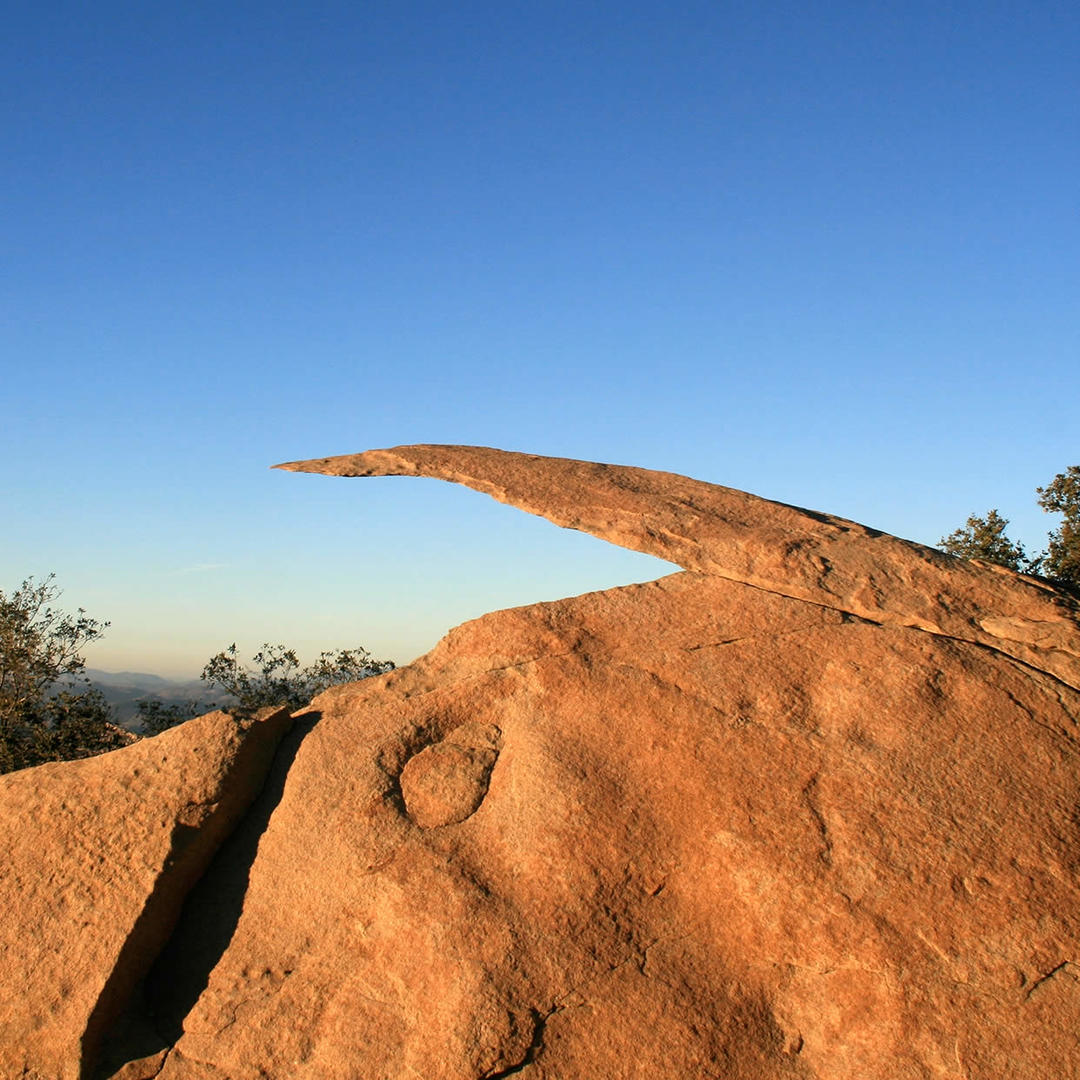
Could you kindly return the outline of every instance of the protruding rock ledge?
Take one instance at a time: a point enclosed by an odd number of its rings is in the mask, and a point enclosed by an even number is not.
[[[1036,579],[964,561],[841,518],[763,499],[747,493],[665,472],[465,446],[415,445],[277,465],[279,469],[347,477],[384,476],[427,476],[462,484],[550,521],[695,570],[839,610],[881,624],[914,628],[994,648],[1080,688],[1076,606],[1048,585]]]

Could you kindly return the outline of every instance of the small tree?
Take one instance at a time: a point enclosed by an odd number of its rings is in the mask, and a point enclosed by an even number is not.
[[[1042,558],[1042,568],[1046,575],[1057,583],[1076,592],[1080,592],[1080,465],[1067,467],[1065,472],[1057,474],[1048,486],[1036,488],[1039,504],[1043,511],[1063,514],[1064,519],[1060,527],[1049,534],[1049,548]]]
[[[85,665],[80,650],[103,635],[108,624],[89,618],[81,608],[72,616],[52,606],[60,595],[52,574],[39,583],[28,577],[10,596],[0,591],[0,772],[70,757],[83,757],[122,745],[128,739],[112,722],[111,711],[101,694],[79,680]]]
[[[160,733],[198,715],[212,711],[217,708],[216,703],[203,703],[190,700],[166,703],[158,699],[151,698],[137,700],[138,713],[135,719],[143,735],[150,736]]]
[[[944,551],[965,558],[975,558],[1007,567],[1017,571],[1031,571],[1037,568],[1038,560],[1030,560],[1021,545],[1012,541],[1004,534],[1009,520],[1001,517],[996,509],[991,509],[985,518],[974,515],[969,516],[965,526],[940,539],[939,544]]]
[[[364,648],[322,652],[315,663],[302,668],[295,650],[265,643],[253,658],[255,669],[251,670],[239,661],[237,647],[234,642],[230,647],[213,657],[204,668],[201,678],[208,683],[219,687],[232,698],[239,710],[249,712],[267,705],[285,705],[295,710],[305,706],[314,696],[333,685],[358,680],[392,670],[393,662],[374,660]]]
[[[201,679],[223,691],[223,707],[238,714],[249,714],[264,706],[285,706],[294,711],[308,704],[315,696],[331,686],[362,679],[392,670],[395,665],[390,661],[375,660],[364,648],[322,652],[315,663],[302,667],[295,651],[284,646],[265,643],[253,657],[254,669],[240,661],[237,647],[234,643],[208,661],[201,674]],[[141,725],[145,734],[156,734],[215,706],[199,705],[195,703],[166,705],[158,700],[139,701]]]
[[[64,690],[46,699],[34,713],[34,721],[26,726],[26,739],[21,743],[22,760],[15,762],[14,767],[19,768],[51,761],[63,761],[89,757],[130,744],[139,738],[114,722],[112,709],[99,689],[90,686],[76,692]]]

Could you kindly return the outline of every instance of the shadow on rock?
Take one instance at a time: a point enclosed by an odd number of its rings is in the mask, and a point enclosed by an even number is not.
[[[297,719],[291,731],[281,741],[263,789],[232,835],[223,843],[207,870],[186,899],[178,924],[162,950],[124,1016],[117,1023],[104,1044],[98,1068],[90,1074],[98,1080],[107,1080],[126,1065],[141,1059],[163,1059],[165,1052],[181,1037],[184,1020],[209,983],[210,975],[228,946],[238,924],[259,842],[283,794],[288,774],[302,742],[320,720],[320,713],[309,713]]]

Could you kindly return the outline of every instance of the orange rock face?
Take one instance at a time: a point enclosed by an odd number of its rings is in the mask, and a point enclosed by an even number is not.
[[[184,897],[260,791],[280,741],[292,722],[286,710],[269,710],[244,723],[222,713],[211,713],[175,730],[100,757],[24,770],[0,778],[0,999],[0,1078],[81,1080],[154,957],[173,931]]]
[[[422,1077],[426,1080],[656,1078],[875,1080],[1072,1077],[1080,1075],[1080,635],[1072,602],[1037,580],[966,562],[843,521],[668,474],[459,447],[408,447],[289,467],[340,475],[415,474],[456,480],[559,522],[688,566],[658,581],[488,615],[453,630],[432,652],[407,668],[327,692],[296,717],[261,794],[201,875],[152,967],[91,1048],[70,1040],[79,1022],[42,1026],[72,998],[92,1003],[111,952],[36,979],[34,1012],[7,1009],[0,1039],[27,1044],[17,1076],[189,1080],[345,1080]],[[47,767],[0,780],[0,826],[13,829],[7,784],[54,794],[90,764],[130,777],[135,753],[166,737],[89,762]],[[42,823],[36,850],[13,855],[22,882],[86,874],[79,843]],[[79,954],[78,918],[62,921],[33,956]],[[36,941],[38,916],[15,903],[5,939]],[[140,834],[102,854],[131,876],[129,850],[150,841]],[[4,995],[33,977],[7,964]],[[199,730],[188,724],[168,736],[190,750]]]

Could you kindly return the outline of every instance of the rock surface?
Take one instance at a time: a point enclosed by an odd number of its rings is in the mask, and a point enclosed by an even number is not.
[[[229,834],[261,788],[279,741],[292,724],[287,710],[268,710],[245,722],[214,712],[172,731],[100,757],[20,771],[0,778],[0,945],[0,1078],[83,1078],[83,1061],[96,1058],[103,1038],[174,927],[184,894],[205,870],[222,840]]]
[[[854,524],[669,474],[460,447],[406,447],[286,467],[342,475],[431,475],[464,483],[533,512],[688,567],[659,581],[491,614],[459,627],[410,667],[326,692],[298,717],[260,797],[195,886],[161,956],[106,1041],[104,1074],[128,1080],[276,1080],[706,1078],[729,1080],[957,1080],[1080,1076],[1080,632],[1073,603],[1038,580],[960,561]],[[55,968],[40,988],[62,1012],[65,993],[87,997],[96,961],[63,982]],[[81,1076],[70,1039],[34,1065],[41,1077]],[[38,857],[62,875],[77,876],[83,855],[73,842]],[[81,764],[49,767],[33,787],[61,789]],[[79,936],[69,924],[50,946],[72,954]],[[98,760],[123,773],[137,747]],[[157,1031],[157,1046],[134,1045],[124,1031]]]

